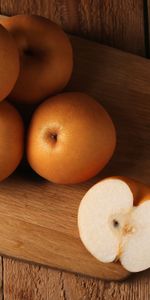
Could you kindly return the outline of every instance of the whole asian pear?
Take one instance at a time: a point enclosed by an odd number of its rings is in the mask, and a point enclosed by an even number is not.
[[[4,27],[0,25],[0,101],[5,99],[9,94],[13,88],[17,80],[19,73],[20,66],[19,59],[19,54],[15,41],[11,35]]]
[[[29,127],[27,147],[27,157],[30,165],[39,175],[52,182],[64,184],[70,184],[82,182],[97,174],[109,161],[114,151],[116,143],[116,135],[113,123],[109,115],[100,104],[91,97],[83,93],[71,92],[57,95],[48,99],[39,106],[34,113]]]
[[[0,181],[4,180],[6,178],[16,169],[19,164],[21,160],[23,155],[24,137],[24,128],[23,124],[22,119],[18,112],[12,105],[5,101],[4,101],[0,103]]]

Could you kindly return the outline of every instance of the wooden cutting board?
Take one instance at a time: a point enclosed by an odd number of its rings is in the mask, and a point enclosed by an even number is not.
[[[105,279],[113,279],[118,280],[126,277],[130,274],[123,269],[119,263],[102,264],[89,254],[80,241],[77,226],[77,213],[79,204],[84,193],[95,183],[102,177],[114,175],[126,175],[142,181],[148,184],[150,183],[150,61],[145,59],[104,46],[74,37],[71,37],[74,53],[74,59],[75,65],[73,75],[67,90],[75,91],[84,91],[95,97],[108,111],[116,125],[118,141],[115,155],[109,164],[100,175],[85,183],[71,186],[58,185],[47,182],[37,176],[23,172],[14,174],[8,179],[0,184],[0,253],[4,255],[13,257],[67,270]]]

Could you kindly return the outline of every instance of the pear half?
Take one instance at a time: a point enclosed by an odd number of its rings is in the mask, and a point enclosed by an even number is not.
[[[111,177],[103,180],[92,187],[84,196],[80,204],[78,214],[78,224],[80,237],[83,243],[89,252],[101,262],[107,263],[119,260],[125,269],[131,272],[138,272],[146,269],[150,267],[150,189],[144,185],[127,178],[121,177]]]

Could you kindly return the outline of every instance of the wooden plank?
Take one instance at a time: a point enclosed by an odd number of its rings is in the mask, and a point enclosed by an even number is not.
[[[117,131],[118,143],[117,150],[110,165],[104,170],[103,174],[108,175],[109,173],[122,175],[121,174],[133,177],[139,180],[145,181],[145,183],[150,184],[150,167],[146,168],[150,165],[150,113],[149,115],[150,107],[149,101],[150,93],[150,87],[149,83],[150,77],[150,61],[133,55],[129,55],[111,48],[78,39],[78,43],[73,37],[72,42],[74,50],[74,71],[71,82],[67,89],[68,90],[75,90],[85,92],[95,97],[107,109],[115,123]]]
[[[54,185],[47,183],[41,183],[37,185],[35,181],[24,179],[20,177],[13,177],[1,184],[0,195],[0,252],[6,255],[28,260],[51,266],[52,267],[64,269],[97,277],[112,279],[119,279],[127,276],[128,272],[123,269],[120,264],[103,264],[99,262],[86,251],[79,238],[76,219],[78,206],[81,198],[87,186],[70,187]]]
[[[119,264],[103,264],[99,262],[88,253],[80,241],[77,226],[77,212],[80,201],[85,192],[96,182],[101,178],[105,176],[118,175],[124,175],[133,177],[149,184],[150,172],[150,107],[149,103],[150,93],[150,62],[145,59],[90,42],[74,37],[72,41],[75,57],[75,66],[73,75],[68,90],[79,90],[85,91],[92,95],[105,106],[112,117],[115,123],[117,131],[118,141],[117,149],[113,158],[107,167],[101,174],[89,181],[79,185],[67,186],[52,184],[22,173],[22,175],[11,177],[0,185],[0,252],[4,254],[48,265],[54,267],[98,277],[110,279],[118,279],[129,275]]]
[[[5,298],[3,299],[9,300],[13,299],[14,300],[46,300],[63,299],[64,288],[63,287],[62,273],[56,271],[50,270],[47,268],[40,267],[27,264],[13,260],[4,258],[4,292]]]
[[[0,300],[3,300],[3,259],[4,258],[0,257]]]
[[[62,26],[66,31],[94,40],[134,53],[145,56],[144,26],[143,0],[118,0],[120,1],[112,0],[96,0],[92,1],[88,0],[66,0],[60,1],[50,0],[36,0],[32,1],[24,0],[0,0],[1,13],[12,15],[12,14],[27,13],[39,14],[50,18],[54,21]]]
[[[4,258],[4,291],[5,299],[10,300],[23,300],[27,299],[38,300],[84,300],[82,299],[91,300],[105,299],[114,300],[127,300],[131,299],[140,300],[150,300],[150,271],[145,272],[137,275],[124,282],[117,283],[115,282],[106,282],[99,280],[84,277],[64,272],[60,272],[37,266],[35,266],[25,263],[19,262],[15,260]]]
[[[144,16],[145,22],[145,32],[146,30],[145,35],[146,40],[147,52],[147,57],[150,58],[150,0],[145,0],[145,18]]]

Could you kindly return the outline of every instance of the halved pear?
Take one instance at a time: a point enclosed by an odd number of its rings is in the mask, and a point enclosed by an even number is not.
[[[78,224],[80,237],[87,250],[95,257],[102,262],[106,263],[115,261],[119,259],[124,268],[131,272],[136,272],[144,270],[150,267],[150,188],[132,180],[122,177],[111,177],[103,180],[92,187],[84,196],[80,204],[78,214]]]

